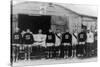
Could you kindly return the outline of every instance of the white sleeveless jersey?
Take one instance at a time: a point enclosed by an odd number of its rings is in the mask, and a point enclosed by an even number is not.
[[[92,32],[88,32],[90,33],[87,33],[87,43],[93,43],[94,41],[94,34]]]
[[[38,42],[35,43],[35,45],[45,46],[46,44],[45,45],[46,35],[40,34],[34,34],[34,40]],[[40,42],[40,43],[39,44],[39,42]]]
[[[49,47],[54,45],[54,43],[46,43],[46,46]]]
[[[56,41],[55,46],[59,46],[61,43],[61,39],[56,36]],[[59,36],[61,36],[60,32],[58,35]]]
[[[74,45],[78,44],[77,37],[76,39],[74,35],[72,35],[72,45]],[[76,37],[78,36],[76,35],[75,33]]]
[[[46,35],[44,33],[41,37],[42,41],[42,45],[40,46],[46,47]]]

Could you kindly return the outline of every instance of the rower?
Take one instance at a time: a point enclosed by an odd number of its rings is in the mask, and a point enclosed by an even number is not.
[[[66,29],[66,31],[62,36],[62,44],[64,47],[65,48],[61,50],[64,50],[64,58],[71,57],[72,55],[72,37],[71,32],[70,34],[68,29]]]
[[[31,49],[32,45],[34,42],[33,33],[29,30],[31,29],[26,29],[28,30],[24,33],[23,38],[24,47],[26,50],[26,59],[29,60],[30,58],[30,53],[32,52]]]
[[[13,59],[15,63],[17,59],[18,61],[18,53],[19,49],[22,44],[22,36],[20,32],[19,33],[19,28],[16,28],[15,32],[12,36],[12,61]]]
[[[84,46],[86,43],[87,36],[85,30],[83,28],[80,33],[78,35],[78,40],[77,51],[76,50],[77,57],[81,57],[84,56],[85,46]]]
[[[52,31],[50,28],[49,33],[47,33],[46,41],[47,51],[47,58],[52,58],[53,49],[52,51],[52,49],[55,43],[55,35]]]

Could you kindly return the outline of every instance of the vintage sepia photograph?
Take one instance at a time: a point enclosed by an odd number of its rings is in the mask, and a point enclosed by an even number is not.
[[[11,27],[11,36],[10,55],[10,60],[11,66],[28,66],[39,65],[54,64],[73,63],[96,62],[97,60],[98,55],[97,52],[98,51],[97,46],[97,36],[98,38],[97,26],[98,20],[97,22],[98,17],[97,6],[92,5],[74,4],[63,3],[45,2],[41,2],[29,0],[11,0],[11,23],[10,21]]]

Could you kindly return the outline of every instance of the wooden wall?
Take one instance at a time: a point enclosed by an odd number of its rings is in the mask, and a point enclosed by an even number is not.
[[[54,22],[51,18],[51,23],[52,23],[51,27],[53,31],[56,31],[56,29],[61,29],[62,33],[63,32],[67,29],[71,30],[70,31],[70,32],[74,32],[72,31],[76,29],[79,33],[81,30],[81,25],[82,23],[88,26],[89,28],[89,24],[90,26],[92,22],[93,24],[91,25],[94,25],[94,21],[95,23],[97,22],[92,19],[94,18],[92,18],[82,17],[74,12],[70,10],[64,8],[59,5],[46,3],[40,2],[25,2],[23,3],[14,5],[13,8],[13,13],[12,14],[17,17],[16,18],[17,20],[18,16],[17,18],[18,14],[27,14],[32,16],[33,15],[51,15],[53,19],[54,18],[61,17],[66,20],[63,21],[65,22],[59,21],[61,20]],[[18,26],[18,22],[17,21],[15,22],[14,20],[13,25],[14,29]],[[92,20],[90,20],[91,18]]]

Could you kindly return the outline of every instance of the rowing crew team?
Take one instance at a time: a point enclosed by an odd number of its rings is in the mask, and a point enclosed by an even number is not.
[[[58,31],[56,33],[52,32],[51,28],[49,31],[49,33],[43,34],[42,35],[42,31],[41,28],[38,32],[38,34],[34,34],[28,29],[25,31],[19,32],[19,28],[17,28],[15,33],[13,34],[12,35],[12,45],[14,48],[12,52],[15,52],[15,56],[18,52],[16,54],[16,46],[19,47],[21,48],[19,49],[23,49],[27,47],[28,47],[27,54],[31,53],[34,54],[39,53],[37,52],[41,53],[47,51],[48,55],[48,58],[52,58],[53,56],[53,58],[59,56],[61,58],[63,58],[67,56],[70,57],[74,56],[73,53],[74,51],[77,56],[79,55],[83,56],[82,55],[85,53],[89,54],[91,51],[93,47],[96,47],[97,49],[96,45],[94,45],[94,42],[97,43],[97,35],[96,31],[95,33],[89,30],[86,30],[82,29],[81,32],[77,33],[75,30],[74,33],[70,33],[68,29],[67,29],[65,33],[61,33],[60,30],[56,30]],[[36,53],[36,49],[37,47],[37,51]],[[32,49],[31,51],[29,50]],[[27,58],[28,60],[28,57]]]

